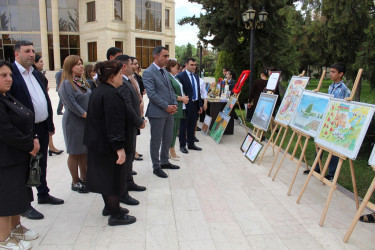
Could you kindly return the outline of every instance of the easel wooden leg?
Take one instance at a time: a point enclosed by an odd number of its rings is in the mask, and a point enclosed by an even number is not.
[[[306,137],[304,145],[300,156],[299,161],[297,166],[291,183],[289,187],[289,189],[287,195],[289,196],[293,187],[294,184],[300,167],[302,163],[302,155],[304,155],[307,148],[307,147],[310,137]]]
[[[282,132],[283,128],[281,125],[280,127],[275,140],[273,145],[273,149],[276,149],[274,148],[278,145],[276,145],[279,138]]]
[[[363,200],[353,219],[349,228],[344,237],[343,241],[346,243],[347,243],[358,221],[363,212],[367,205],[374,191],[375,187],[375,178],[374,178]]]
[[[352,160],[350,158],[349,160],[350,168],[352,179],[353,188],[356,204],[356,208],[358,211],[359,205],[358,194],[357,190],[355,174]]]
[[[310,172],[309,172],[308,176],[300,193],[296,201],[296,202],[298,205],[300,201],[305,190],[312,175],[314,171],[314,169],[317,164],[318,160],[320,157],[323,151],[323,149],[319,149],[318,153],[315,159],[312,167]]]
[[[272,132],[272,133],[268,142],[265,147],[265,149],[264,149],[260,158],[257,164],[258,164],[259,166],[262,161],[265,153],[268,147],[273,140],[273,137],[277,129],[278,125],[276,125]]]
[[[327,170],[332,157],[332,153],[330,152],[325,163],[323,170],[322,169],[320,164],[320,178],[319,178],[322,182],[323,180]],[[314,171],[313,168],[311,171],[315,172]],[[336,171],[337,173],[337,170]]]
[[[243,124],[247,132],[249,132],[249,128],[246,126],[246,122],[244,116],[242,112],[241,106],[238,101],[238,95],[237,98],[237,102],[236,102],[239,108]],[[235,112],[235,110],[232,111]]]
[[[315,144],[316,155],[318,153],[319,149],[317,145]],[[322,162],[320,158],[319,159],[319,166],[322,166]],[[308,170],[308,166],[306,166],[307,171]]]
[[[305,153],[303,156],[304,161],[306,165],[307,167],[308,165],[307,159]],[[302,142],[303,141],[300,141],[299,145],[301,149],[301,153],[303,149]]]
[[[284,143],[285,138],[288,131],[288,127],[285,127],[284,130],[284,134],[282,138],[275,157],[270,170],[268,174],[268,176],[271,176],[272,171],[274,167],[276,161],[280,152],[281,152],[283,143]],[[282,128],[282,126],[280,130],[281,132]]]
[[[293,152],[291,156],[290,155],[290,160],[293,160],[295,156],[297,149],[297,147],[300,142],[301,138],[301,134],[299,134],[298,137],[297,142],[293,150]]]
[[[280,162],[272,179],[273,182],[280,169],[282,164],[286,157],[288,153],[288,151],[290,147],[294,137],[296,133],[294,130],[293,133],[288,144],[281,161]],[[271,173],[271,172],[275,162],[276,162],[276,158],[275,158],[271,169],[269,173],[269,177]]]
[[[331,188],[328,197],[326,201],[325,207],[322,214],[319,225],[322,226],[323,226],[324,221],[332,198],[333,193],[337,187],[336,185],[338,177],[340,173],[343,161],[342,157],[341,159],[340,157],[334,177],[332,181]],[[332,156],[332,153],[329,154]]]

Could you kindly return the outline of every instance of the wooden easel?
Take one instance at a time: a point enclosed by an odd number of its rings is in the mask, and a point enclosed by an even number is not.
[[[236,103],[238,105],[240,112],[242,120],[243,123],[246,131],[249,132],[249,128],[247,127],[245,123],[245,119],[242,111],[241,106],[239,102],[239,97],[241,93],[241,91],[237,94],[232,95],[237,98]],[[234,110],[234,107],[233,108]]]
[[[344,237],[343,241],[346,243],[347,243],[357,223],[365,208],[367,207],[374,211],[375,211],[375,205],[369,201],[375,189],[375,176],[362,202],[353,219],[349,228]],[[372,166],[372,167],[375,172],[375,166]]]
[[[297,163],[297,166],[293,177],[292,182],[290,185],[287,195],[290,195],[293,186],[300,167],[302,164],[302,159],[304,159],[306,164],[306,169],[308,169],[308,165],[305,154],[309,140],[311,139],[310,135],[304,133],[294,129],[292,129],[293,131],[292,137],[291,137],[283,156],[283,157],[278,166],[273,176],[272,181],[274,181],[283,163],[288,153],[288,151],[295,136],[296,134],[298,137],[297,142],[295,145],[292,155],[290,156],[290,160]],[[326,74],[326,70],[324,70],[322,74],[318,85],[314,92],[318,92],[319,91],[324,80]],[[300,156],[298,160],[294,158],[298,147],[299,145],[301,148],[301,152]],[[303,148],[300,143],[302,138],[306,139],[305,140],[303,144]],[[319,158],[319,162],[320,166],[322,164],[320,159]],[[316,147],[316,152],[318,151]]]
[[[310,172],[298,197],[296,202],[299,203],[306,188],[312,175],[316,177],[325,184],[330,187],[330,189],[321,218],[319,224],[321,226],[323,226],[324,222],[332,197],[334,190],[338,187],[336,185],[341,169],[343,161],[347,159],[347,157],[340,154],[331,150],[326,148],[318,143],[315,143],[319,150],[316,156]],[[331,159],[333,155],[339,157],[339,160],[334,177],[332,182],[324,178],[325,174],[327,170]],[[349,159],[349,162],[352,179],[353,189],[355,197],[356,204],[356,208],[359,208],[358,194],[357,193],[356,182],[354,170],[353,163],[351,159]],[[325,164],[323,170],[321,169],[320,173],[315,172],[314,170],[323,152],[323,150],[328,152],[329,154]],[[352,91],[350,97],[345,100],[351,101],[354,97],[357,88],[363,71],[363,69],[359,69]],[[322,166],[320,163],[320,168]]]

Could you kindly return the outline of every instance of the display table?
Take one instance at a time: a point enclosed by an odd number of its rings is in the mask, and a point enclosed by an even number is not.
[[[221,112],[222,111],[227,103],[228,100],[224,99],[214,98],[209,98],[207,107],[206,114],[212,117],[212,121],[210,125],[210,130],[213,125],[220,111]],[[235,112],[233,109],[231,113],[231,118],[225,130],[224,134],[227,135],[229,134],[232,135],[234,130],[234,123],[233,112]]]

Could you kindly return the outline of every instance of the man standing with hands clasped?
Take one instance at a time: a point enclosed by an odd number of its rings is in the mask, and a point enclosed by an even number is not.
[[[150,153],[153,166],[153,173],[159,177],[165,178],[169,177],[162,169],[178,169],[181,167],[169,163],[169,148],[172,140],[174,119],[173,114],[177,112],[177,103],[174,91],[169,78],[168,73],[164,68],[168,63],[169,57],[169,51],[164,47],[158,46],[153,49],[153,54],[154,62],[143,72],[143,80],[149,100],[146,116],[149,120],[151,128]]]

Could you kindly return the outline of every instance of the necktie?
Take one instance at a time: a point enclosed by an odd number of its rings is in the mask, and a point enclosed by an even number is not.
[[[162,68],[159,69],[159,70],[164,78],[165,80],[166,78],[166,77]]]
[[[193,92],[193,101],[197,100],[196,88],[195,87],[196,83],[195,85],[195,80],[193,74],[194,73],[190,73],[191,80],[192,84]]]

